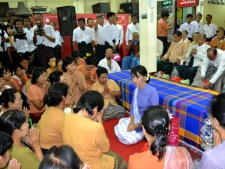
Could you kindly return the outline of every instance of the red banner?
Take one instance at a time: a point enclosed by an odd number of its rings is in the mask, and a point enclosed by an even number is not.
[[[177,0],[177,8],[189,7],[194,6],[198,6],[199,4],[199,0]]]

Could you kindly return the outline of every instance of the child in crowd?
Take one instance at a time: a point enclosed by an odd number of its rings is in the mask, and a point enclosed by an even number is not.
[[[26,79],[24,77],[23,67],[20,65],[16,65],[13,70],[14,75],[12,76],[10,80],[14,85],[14,87],[17,91],[22,92],[25,94],[25,89]]]
[[[47,77],[49,77],[49,75],[53,72],[57,70],[56,65],[56,60],[55,56],[51,56],[50,58],[49,56],[48,63],[49,67],[46,71],[47,73]]]
[[[57,71],[63,72],[62,67],[63,61],[61,59],[57,59],[59,60],[56,60],[56,67]]]

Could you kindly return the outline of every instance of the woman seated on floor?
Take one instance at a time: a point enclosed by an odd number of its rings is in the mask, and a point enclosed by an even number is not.
[[[10,153],[13,142],[12,138],[7,134],[4,132],[0,132],[0,169],[3,169],[8,163],[8,169],[20,169],[20,165],[16,159],[11,159],[10,161]]]
[[[141,119],[143,115],[145,108],[146,110],[149,106],[158,105],[159,103],[159,98],[158,93],[155,88],[147,84],[151,80],[146,78],[148,78],[148,74],[146,68],[140,65],[130,70],[134,84],[137,86],[134,91],[133,93],[133,97],[130,109],[130,118],[124,118],[120,119],[118,124],[116,125],[114,129],[116,135],[121,142],[128,145],[137,143],[138,142],[143,139],[143,132],[141,126]]]
[[[123,159],[117,154],[109,150],[110,144],[105,132],[103,125],[95,121],[98,118],[102,118],[103,109],[104,103],[103,96],[99,92],[95,91],[86,91],[81,97],[74,111],[76,113],[70,113],[65,116],[63,123],[62,135],[63,137],[63,143],[71,146],[78,155],[82,161],[90,165],[91,169],[123,169],[127,168],[127,163],[123,161]]]
[[[212,124],[213,130],[214,128],[214,133],[213,137],[214,141],[214,148],[210,149],[212,150],[206,151],[204,152],[201,160],[199,164],[199,169],[221,169],[225,168],[224,151],[225,153],[225,94],[223,93],[215,97],[215,98],[212,102],[211,109],[210,120]]]
[[[13,144],[12,148],[11,153],[12,158],[14,158],[18,160],[18,161],[21,165],[21,169],[38,169],[39,165],[43,158],[43,156],[39,143],[39,132],[37,129],[33,128],[29,129],[29,125],[27,122],[26,117],[24,112],[17,110],[10,110],[6,112],[0,117],[0,130],[4,132],[5,132],[11,136],[13,140]],[[25,138],[26,141],[21,141]]]
[[[188,151],[184,147],[174,146],[167,146],[167,140],[169,129],[169,122],[170,124],[168,112],[163,107],[159,106],[152,106],[145,110],[142,119],[142,126],[145,137],[149,146],[149,150],[141,153],[136,153],[130,156],[128,164],[128,169],[194,169],[193,163],[190,155]]]
[[[1,98],[1,102],[3,106],[2,107],[0,115],[4,113],[9,110],[22,110],[23,100],[21,98],[21,94],[16,89],[12,88],[13,89],[7,89],[2,92]]]
[[[44,103],[43,100],[44,97],[47,92],[49,85],[47,82],[47,77],[45,69],[41,67],[38,67],[33,70],[31,82],[32,84],[29,88],[27,93],[27,97],[29,102],[30,112],[30,116],[35,123],[38,123],[39,119],[40,121],[41,116],[45,110],[46,108]]]
[[[38,128],[40,131],[40,145],[44,154],[52,147],[55,146],[60,146],[63,144],[62,137],[62,125],[64,118],[65,115],[64,110],[66,106],[70,104],[71,100],[71,97],[68,89],[69,89],[67,84],[61,83],[55,83],[49,87],[48,93],[44,98],[44,103],[48,105],[49,106],[45,111],[41,117],[40,121],[38,123]]]
[[[87,57],[85,61],[86,61],[86,64],[79,65],[76,69],[78,71],[82,73],[85,78],[85,80],[87,84],[88,90],[90,90],[93,84],[97,81],[98,77],[96,72],[97,68],[95,66],[96,59],[92,56],[88,56],[90,57]]]
[[[41,163],[39,167],[39,169],[51,169],[55,168],[60,169],[90,169],[89,165],[86,164],[82,162],[78,156],[71,147],[67,145],[62,145],[64,146],[59,146],[61,147],[51,149],[50,151],[45,157]]]

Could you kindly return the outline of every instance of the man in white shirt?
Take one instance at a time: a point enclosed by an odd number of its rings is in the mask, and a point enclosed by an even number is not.
[[[34,50],[36,49],[36,45],[35,47],[33,40],[34,32],[32,28],[32,20],[31,22],[30,17],[24,17],[23,20],[24,31],[28,34],[30,35],[28,36],[32,36],[32,41],[28,43],[29,47],[28,46],[30,53],[31,51],[31,55],[29,56],[30,62],[31,63],[33,63],[34,55]]]
[[[128,26],[127,24],[126,35],[125,39],[126,41],[126,46],[128,47],[129,42],[133,39],[133,35],[132,37],[133,32],[138,32],[139,34],[139,26],[138,19],[138,15],[134,14],[132,16],[132,24],[131,22]]]
[[[62,44],[64,41],[58,30],[56,30],[56,24],[55,22],[51,22],[50,24],[54,29],[56,36],[55,43],[56,45],[53,49],[53,53],[56,59],[61,59],[61,55],[63,52],[63,46]]]
[[[27,31],[29,30],[25,28],[24,29],[22,20],[18,19],[14,20],[14,26],[16,31],[13,36],[14,36],[14,48],[17,50],[18,56],[23,57],[29,57],[33,54],[33,50],[36,48],[33,43],[33,31]],[[14,59],[14,64],[19,64],[21,58],[18,57]]]
[[[213,48],[209,48],[207,51],[207,56],[204,60],[202,64],[201,71],[201,78],[204,82],[205,79],[207,81],[203,88],[208,89],[217,90],[215,91],[221,92],[223,80],[224,80],[225,62],[225,52],[219,49]]]
[[[47,61],[50,56],[53,56],[53,49],[55,46],[55,41],[56,35],[54,30],[52,26],[50,25],[46,25],[41,14],[35,14],[34,17],[36,24],[33,28],[34,34],[33,40],[35,44],[37,47],[34,58],[34,62],[36,65],[34,66],[40,66],[40,65],[45,68],[47,68]],[[40,64],[37,64],[38,63]]]
[[[180,26],[179,30],[181,33],[184,29],[185,30],[188,32],[187,38],[191,41],[192,41],[192,35],[193,35],[195,31],[195,27],[192,23],[191,25],[192,18],[193,20],[193,15],[191,14],[187,14],[186,19],[186,23],[184,23]]]
[[[98,64],[100,60],[104,59],[105,55],[105,41],[103,32],[104,22],[104,16],[102,15],[97,15],[96,18],[96,22],[94,27],[95,35],[96,33],[97,45],[97,51],[96,49],[97,55],[96,54],[97,59],[97,64]]]
[[[108,48],[105,53],[105,58],[100,61],[98,65],[99,66],[103,67],[107,69],[108,73],[120,72],[121,71],[120,67],[117,62],[112,59],[113,54],[113,50],[110,48]]]
[[[204,26],[203,24],[202,30],[203,28],[203,33],[206,34],[206,42],[210,42],[215,35],[216,35],[217,27],[215,24],[211,23],[212,17],[213,16],[209,14],[207,15],[206,16],[206,20],[207,22]]]
[[[105,41],[105,49],[112,48],[110,49],[116,50],[117,34],[117,30],[115,25],[112,24],[115,22],[115,13],[113,12],[109,12],[108,14],[107,12],[106,18],[107,16],[108,23],[105,24],[103,28],[103,32]]]
[[[180,77],[180,78],[184,79],[188,79],[190,80],[190,84],[192,84],[194,78],[199,67],[203,61],[206,57],[207,55],[207,51],[210,46],[206,44],[205,45],[206,35],[202,33],[200,34],[193,34],[193,39],[195,39],[194,36],[197,35],[197,44],[192,46],[191,49],[189,49],[185,56],[185,57],[187,60],[186,65],[184,65],[176,66],[177,69],[179,73]]]
[[[201,13],[197,13],[199,14],[196,14],[196,20],[191,22],[191,24],[195,26],[194,33],[196,32],[201,33],[203,33],[203,28],[202,30],[203,25],[202,22],[200,22],[202,18],[202,14]]]
[[[77,50],[76,48],[78,44],[78,48],[82,58],[87,57],[85,56],[89,53],[95,54],[94,36],[92,29],[86,26],[85,25],[85,19],[83,18],[79,18],[78,21],[79,27],[75,28],[73,32],[73,50]]]

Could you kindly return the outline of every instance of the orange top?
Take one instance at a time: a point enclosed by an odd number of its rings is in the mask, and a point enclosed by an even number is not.
[[[48,149],[55,145],[57,147],[62,145],[63,144],[62,135],[62,125],[64,118],[65,114],[64,111],[56,107],[50,106],[52,107],[47,108],[41,117],[40,121],[38,122],[38,126],[37,126],[40,132],[40,144],[41,148]]]
[[[88,72],[90,73],[90,77],[95,80],[97,81],[98,79],[96,71],[98,69],[95,67],[90,71],[87,70],[84,64],[81,65],[80,65],[75,69],[78,71],[82,73],[85,78],[85,80],[87,84],[88,90],[90,90],[92,86],[95,82],[92,81],[86,78],[86,76],[88,73]]]
[[[168,24],[167,22],[166,24],[166,20],[165,22],[162,18],[158,20],[157,25],[157,36],[166,37],[168,36],[168,31],[170,28]]]
[[[79,58],[79,62],[78,65],[83,65],[84,64],[85,66],[86,63],[84,59],[83,58]]]
[[[29,88],[27,94],[27,96],[29,104],[30,109],[30,113],[42,113],[46,108],[45,106],[40,110],[37,109],[31,101],[34,100],[43,100],[44,96],[45,96],[45,92],[44,88],[41,88],[34,84],[32,84]]]
[[[140,153],[136,153],[132,155],[130,155],[128,163],[128,169],[163,169],[165,160],[165,153],[164,155],[162,159],[163,160],[159,160],[157,156],[153,155],[148,151],[147,151]]]

